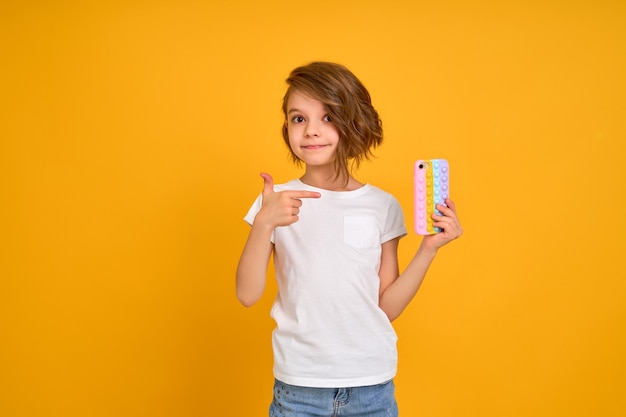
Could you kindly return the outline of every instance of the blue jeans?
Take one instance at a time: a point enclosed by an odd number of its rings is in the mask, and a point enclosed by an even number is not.
[[[398,417],[398,409],[395,397],[395,387],[392,380],[378,385],[346,388],[314,388],[289,385],[275,379],[274,390],[274,395],[269,412],[269,417]]]

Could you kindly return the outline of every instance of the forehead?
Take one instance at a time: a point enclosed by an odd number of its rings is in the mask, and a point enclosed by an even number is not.
[[[322,102],[306,94],[299,91],[294,91],[289,94],[287,102],[287,110],[290,111],[296,110],[305,111],[324,111],[325,107]]]

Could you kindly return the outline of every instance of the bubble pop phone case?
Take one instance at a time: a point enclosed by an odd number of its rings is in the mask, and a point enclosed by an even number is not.
[[[447,160],[443,159],[433,159],[429,160],[418,160],[414,166],[414,204],[415,230],[418,235],[426,235],[438,233],[441,229],[433,226],[432,214],[442,214],[434,207],[438,204],[445,204],[445,199],[449,197],[449,165]]]

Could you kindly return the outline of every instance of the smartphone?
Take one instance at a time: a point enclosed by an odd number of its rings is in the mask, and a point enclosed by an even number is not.
[[[436,208],[437,204],[445,204],[445,199],[449,197],[449,164],[447,160],[443,159],[432,159],[428,160],[419,160],[415,162],[414,169],[414,210],[415,230],[418,235],[428,235],[441,232],[442,229],[433,226],[432,214],[441,214]]]

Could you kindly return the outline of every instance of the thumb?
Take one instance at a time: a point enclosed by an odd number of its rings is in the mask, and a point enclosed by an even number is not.
[[[264,197],[274,192],[274,190],[273,185],[274,187],[273,179],[271,175],[266,173],[262,173],[259,175],[263,178],[264,182],[264,186],[262,194]]]

